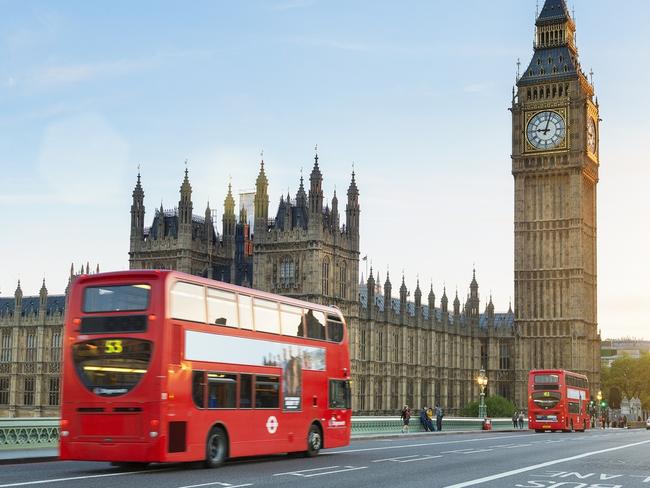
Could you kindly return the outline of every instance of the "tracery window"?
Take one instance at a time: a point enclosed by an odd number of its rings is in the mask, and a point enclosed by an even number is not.
[[[322,268],[322,292],[325,296],[329,295],[329,261],[326,257],[323,261]]]
[[[295,263],[292,258],[284,257],[280,264],[280,282],[282,286],[293,286],[295,283]]]
[[[339,266],[339,297],[345,299],[347,296],[347,266],[345,261]]]

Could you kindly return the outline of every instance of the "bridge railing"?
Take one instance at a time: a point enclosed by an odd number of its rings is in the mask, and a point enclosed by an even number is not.
[[[51,416],[46,418],[0,418],[0,450],[14,450],[36,448],[57,448],[59,440],[59,419]],[[399,417],[360,417],[352,417],[352,437],[358,437],[368,435],[376,435],[401,433],[402,423]],[[474,418],[445,418],[443,420],[443,431],[463,431],[482,430],[482,420]],[[512,429],[512,421],[508,419],[492,419],[492,430]],[[415,432],[424,431],[424,427],[420,424],[419,418],[413,418],[410,423],[409,432]]]

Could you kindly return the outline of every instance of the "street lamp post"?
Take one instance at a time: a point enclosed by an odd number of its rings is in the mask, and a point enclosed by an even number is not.
[[[485,401],[485,391],[488,381],[486,374],[484,369],[481,369],[477,378],[477,382],[480,388],[480,393],[479,414],[478,412],[479,418],[485,419],[487,416]]]
[[[597,393],[597,410],[596,408],[597,413],[597,417],[596,422],[602,422],[601,418],[602,416],[602,393],[600,389]],[[604,424],[600,426],[604,428]]]

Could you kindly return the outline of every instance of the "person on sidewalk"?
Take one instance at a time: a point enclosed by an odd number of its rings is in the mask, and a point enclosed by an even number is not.
[[[439,405],[438,403],[435,408],[436,422],[436,426],[438,431],[442,431],[442,420],[444,415],[443,410]]]
[[[429,423],[431,426],[433,432],[437,431],[436,430],[435,424],[433,422],[433,418],[434,414],[433,409],[432,407],[428,407],[427,411],[427,415]]]
[[[518,419],[519,429],[523,429],[524,427],[524,410],[520,411]]]
[[[420,410],[419,419],[420,417],[420,422],[426,433],[432,431],[432,429],[429,423],[429,420],[426,414],[427,407],[425,406]]]
[[[409,429],[409,425],[411,413],[409,406],[405,404],[401,412],[401,417],[403,424],[402,429],[402,433],[408,433]]]
[[[513,428],[517,429],[518,427],[518,413],[515,409],[512,416]]]

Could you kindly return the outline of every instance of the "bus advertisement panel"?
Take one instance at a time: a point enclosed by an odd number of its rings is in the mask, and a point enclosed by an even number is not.
[[[80,277],[73,283],[66,313],[60,459],[95,460],[128,463],[203,461],[213,467],[230,457],[301,451],[313,456],[323,447],[337,447],[349,444],[351,425],[349,340],[343,316],[337,308],[300,301],[172,271],[137,270]]]
[[[563,431],[585,430],[590,428],[589,405],[590,400],[589,385],[587,377],[583,375],[563,370],[531,370],[529,374],[528,391],[528,405],[529,427],[537,432],[558,430]]]

